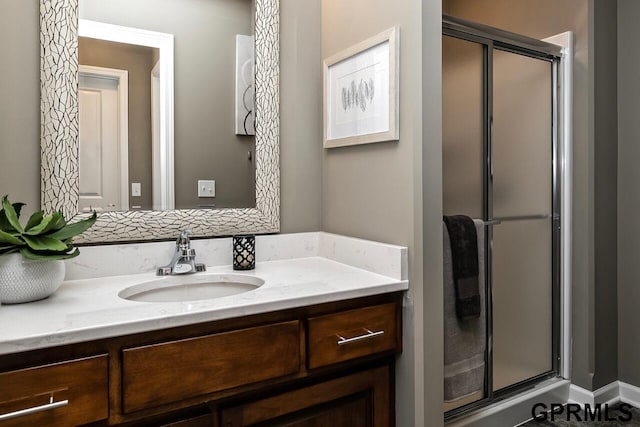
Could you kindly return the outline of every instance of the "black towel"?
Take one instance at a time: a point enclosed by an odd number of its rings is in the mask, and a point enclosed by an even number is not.
[[[451,244],[453,275],[455,285],[456,303],[456,316],[461,319],[475,318],[479,317],[481,308],[478,279],[478,253],[476,227],[472,219],[465,215],[443,216],[448,231]]]

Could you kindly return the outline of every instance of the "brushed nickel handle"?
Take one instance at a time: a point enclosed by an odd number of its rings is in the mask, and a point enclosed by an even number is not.
[[[340,346],[345,345],[351,343],[369,339],[379,336],[383,335],[385,332],[382,330],[374,332],[368,329],[364,328],[366,334],[350,338],[345,338],[339,335],[338,334],[338,338],[337,345]]]
[[[53,396],[50,397],[50,402],[47,404],[16,411],[5,414],[0,414],[0,421],[4,421],[37,413],[56,409],[62,407],[67,406],[70,401],[66,400],[55,402]]]
[[[495,219],[486,221],[482,220],[477,220],[482,222],[484,226],[488,226],[499,225],[503,222],[499,219]]]

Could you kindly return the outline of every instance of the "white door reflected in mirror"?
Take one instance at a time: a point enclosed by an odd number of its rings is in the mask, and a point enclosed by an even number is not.
[[[119,183],[121,197],[106,210],[125,211],[132,209],[170,210],[174,208],[173,121],[173,35],[79,19],[79,57],[81,78],[83,72],[98,80],[108,80],[119,79],[116,103],[102,105],[102,109],[117,108],[117,122],[101,121],[98,125],[103,129],[107,127],[117,129],[119,139],[115,143],[118,149],[119,164],[111,168],[115,173],[120,170]],[[85,173],[80,176],[81,199],[79,209],[87,211],[86,204],[103,208],[91,195],[82,196],[82,188],[104,178],[104,169],[85,167]],[[81,160],[83,148],[88,151],[98,143],[96,132],[84,131],[83,126],[94,126],[80,119],[80,154]],[[143,197],[129,194],[129,184],[140,182],[154,191]],[[102,148],[102,157],[106,157],[108,149]],[[80,114],[82,116],[83,103],[79,102]]]
[[[79,206],[80,211],[113,211],[129,209],[128,188],[128,159],[126,153],[128,149],[128,134],[125,128],[127,124],[128,106],[126,99],[128,83],[128,71],[95,67],[81,66],[79,71],[79,113],[80,117],[79,132],[80,149],[79,158],[80,185]]]

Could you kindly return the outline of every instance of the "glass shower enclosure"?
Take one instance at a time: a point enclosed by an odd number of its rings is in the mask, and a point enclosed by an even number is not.
[[[444,215],[465,215],[483,222],[485,307],[481,320],[486,324],[485,378],[483,390],[444,403],[445,418],[449,419],[525,389],[545,379],[557,376],[559,366],[560,233],[560,199],[558,129],[558,80],[560,48],[543,42],[450,17],[443,16],[443,197]]]

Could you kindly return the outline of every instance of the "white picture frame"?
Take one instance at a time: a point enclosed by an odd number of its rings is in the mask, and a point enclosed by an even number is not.
[[[329,148],[399,140],[399,27],[394,27],[340,52],[324,60],[323,68],[324,94],[324,147]]]

